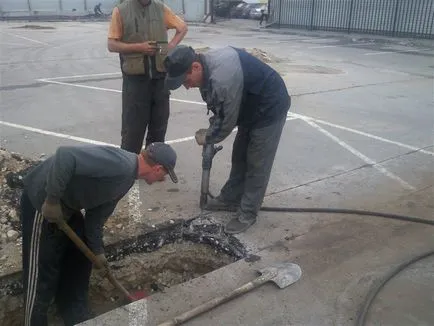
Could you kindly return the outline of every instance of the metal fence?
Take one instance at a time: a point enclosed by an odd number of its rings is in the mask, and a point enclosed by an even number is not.
[[[429,38],[434,38],[434,0],[270,0],[269,7],[270,16],[269,24],[285,27],[305,28],[312,30],[322,30],[356,32],[397,36]]]

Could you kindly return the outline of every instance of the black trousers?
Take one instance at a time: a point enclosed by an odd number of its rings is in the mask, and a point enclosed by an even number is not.
[[[47,326],[47,311],[54,298],[58,312],[67,326],[79,323],[92,317],[88,308],[88,289],[92,266],[90,262],[55,224],[47,222],[42,216],[32,205],[27,195],[24,191],[21,198],[21,216],[23,235],[23,280],[25,301],[24,308],[24,326]],[[71,227],[84,241],[84,220],[81,213],[77,212],[69,219],[68,223]]]
[[[142,147],[146,131],[148,128],[145,147],[153,142],[164,142],[168,123],[170,107],[169,106],[169,92],[165,85],[165,78],[150,79],[147,75],[129,75],[123,74],[122,101],[122,113],[121,148],[138,154]]]

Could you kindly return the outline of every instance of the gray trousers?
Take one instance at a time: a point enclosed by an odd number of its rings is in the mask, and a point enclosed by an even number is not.
[[[240,203],[240,210],[244,217],[251,218],[256,217],[257,213],[261,207],[268,184],[271,171],[283,128],[286,121],[286,114],[282,119],[266,127],[251,129],[243,127],[239,127],[233,146],[232,157],[232,165],[229,178],[221,191],[220,196],[224,201]]]

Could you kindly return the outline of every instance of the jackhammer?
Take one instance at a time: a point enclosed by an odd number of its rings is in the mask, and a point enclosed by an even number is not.
[[[203,144],[202,159],[202,177],[201,184],[200,207],[201,209],[205,209],[207,204],[208,196],[211,196],[209,192],[209,187],[210,173],[212,165],[212,161],[217,152],[221,150],[224,146],[216,146],[213,144]]]

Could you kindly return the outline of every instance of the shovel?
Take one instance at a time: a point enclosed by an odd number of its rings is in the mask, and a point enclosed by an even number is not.
[[[139,291],[133,294],[131,294],[120,284],[118,280],[114,277],[109,268],[100,265],[95,255],[74,231],[65,221],[62,217],[56,223],[59,229],[63,231],[68,237],[82,252],[91,262],[99,268],[105,268],[105,274],[109,280],[118,290],[122,292],[129,302],[131,302],[147,297],[143,291]]]
[[[273,282],[281,289],[285,288],[299,280],[302,274],[301,268],[296,264],[285,262],[268,267],[267,267],[258,271],[261,275],[261,276],[223,296],[211,300],[188,311],[177,316],[171,320],[160,324],[157,326],[168,326],[179,325],[186,321],[187,321],[200,314],[207,311],[240,295],[244,294],[257,287],[269,281]]]

